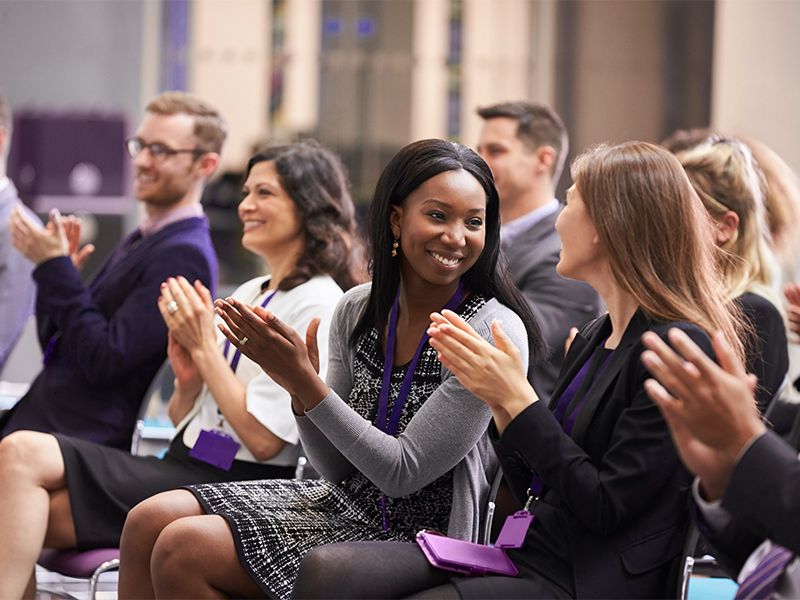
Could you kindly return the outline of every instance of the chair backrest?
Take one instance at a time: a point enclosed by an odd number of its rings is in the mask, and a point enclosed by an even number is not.
[[[676,597],[680,600],[687,600],[709,598],[732,598],[735,593],[736,585],[735,581],[731,580],[714,557],[706,553],[709,548],[695,524],[691,522],[687,534],[683,552],[681,558]]]
[[[30,384],[42,368],[42,351],[39,345],[35,316],[31,316],[26,323],[0,374],[1,380],[17,383]]]
[[[681,571],[679,576],[677,596],[680,600],[686,600],[688,593],[689,583],[695,562],[695,555],[700,537],[698,528],[692,523],[689,527],[681,557],[680,567]]]
[[[145,434],[146,421],[148,417],[152,417],[164,412],[165,405],[173,393],[174,387],[174,373],[168,358],[158,370],[142,400],[133,435],[131,447],[131,454],[139,454],[143,440],[148,438]]]
[[[769,422],[776,406],[780,401],[784,394],[789,389],[789,377],[787,373],[772,399],[767,406],[764,412],[764,418]]]

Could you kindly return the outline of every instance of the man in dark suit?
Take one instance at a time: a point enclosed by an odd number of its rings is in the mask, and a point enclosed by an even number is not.
[[[564,357],[564,345],[572,327],[580,327],[598,315],[599,308],[597,295],[588,284],[564,278],[556,272],[561,244],[554,227],[561,206],[555,197],[555,189],[568,154],[568,139],[565,127],[559,116],[546,105],[524,102],[508,102],[480,108],[476,111],[484,120],[476,150],[491,167],[499,193],[502,243],[512,278],[527,300],[537,320],[549,350],[548,358],[533,368],[533,383],[540,396],[550,398]]]
[[[0,374],[2,373],[5,363],[32,311],[35,294],[35,285],[30,276],[32,269],[31,263],[13,247],[11,240],[10,220],[12,211],[18,207],[32,217],[35,215],[20,202],[14,183],[6,176],[6,162],[11,141],[12,125],[11,111],[4,97],[0,96],[0,316]]]
[[[227,126],[217,111],[195,96],[171,91],[152,100],[134,137],[127,141],[127,148],[134,162],[134,196],[144,204],[144,217],[139,227],[117,247],[88,287],[81,282],[77,267],[88,252],[77,247],[77,222],[64,219],[54,210],[44,228],[17,210],[11,220],[15,246],[36,266],[32,274],[38,286],[36,311],[40,342],[44,352],[44,367],[25,396],[0,422],[0,437],[21,429],[67,434],[114,447],[128,448],[144,392],[166,356],[167,330],[156,304],[162,281],[181,274],[190,281],[200,280],[213,290],[219,271],[206,220],[199,202],[204,183],[217,169]]]
[[[665,415],[683,462],[696,476],[693,492],[698,515],[698,527],[711,543],[717,557],[740,585],[741,597],[795,598],[800,596],[800,564],[795,556],[800,550],[800,465],[796,446],[800,439],[800,424],[796,423],[789,440],[794,447],[766,428],[757,411],[754,394],[755,378],[745,373],[744,367],[718,333],[712,341],[720,366],[709,359],[680,332],[671,331],[670,340],[677,351],[673,351],[661,340],[647,334],[642,341],[649,350],[643,353],[642,360],[656,379],[646,382],[647,392]]]

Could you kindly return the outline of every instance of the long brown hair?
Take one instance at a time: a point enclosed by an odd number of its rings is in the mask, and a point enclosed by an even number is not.
[[[583,153],[572,163],[572,176],[607,254],[612,275],[619,286],[632,295],[642,310],[652,319],[663,322],[684,321],[696,324],[710,335],[720,329],[740,358],[745,358],[741,337],[744,332],[740,309],[729,299],[717,262],[718,249],[713,241],[711,220],[677,159],[665,149],[650,143],[634,141],[616,145],[601,145]]]

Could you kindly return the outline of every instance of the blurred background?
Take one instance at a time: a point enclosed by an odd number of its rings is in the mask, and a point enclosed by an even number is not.
[[[766,142],[798,172],[800,163],[800,0],[36,0],[0,0],[0,87],[17,115],[9,171],[27,203],[42,214],[52,206],[86,215],[89,236],[99,248],[87,270],[88,277],[108,251],[138,220],[137,205],[129,196],[129,163],[121,141],[135,129],[147,101],[163,89],[184,89],[198,94],[218,107],[230,123],[230,136],[223,159],[224,173],[207,190],[204,200],[221,262],[223,285],[239,282],[254,274],[255,264],[239,246],[240,226],[235,212],[242,168],[254,146],[312,136],[339,152],[348,168],[357,201],[366,206],[381,168],[392,154],[410,141],[425,137],[443,137],[474,145],[480,124],[475,107],[503,100],[529,99],[549,103],[562,115],[571,136],[571,155],[591,144],[636,139],[659,141],[677,128],[711,126],[727,133],[748,135]],[[569,184],[567,172],[559,185],[560,194]]]

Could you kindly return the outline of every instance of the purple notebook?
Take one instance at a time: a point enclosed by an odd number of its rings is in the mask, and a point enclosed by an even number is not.
[[[499,574],[509,576],[518,576],[518,570],[502,548],[483,545],[450,538],[434,532],[423,530],[417,534],[416,541],[430,563],[435,567],[467,575]]]

